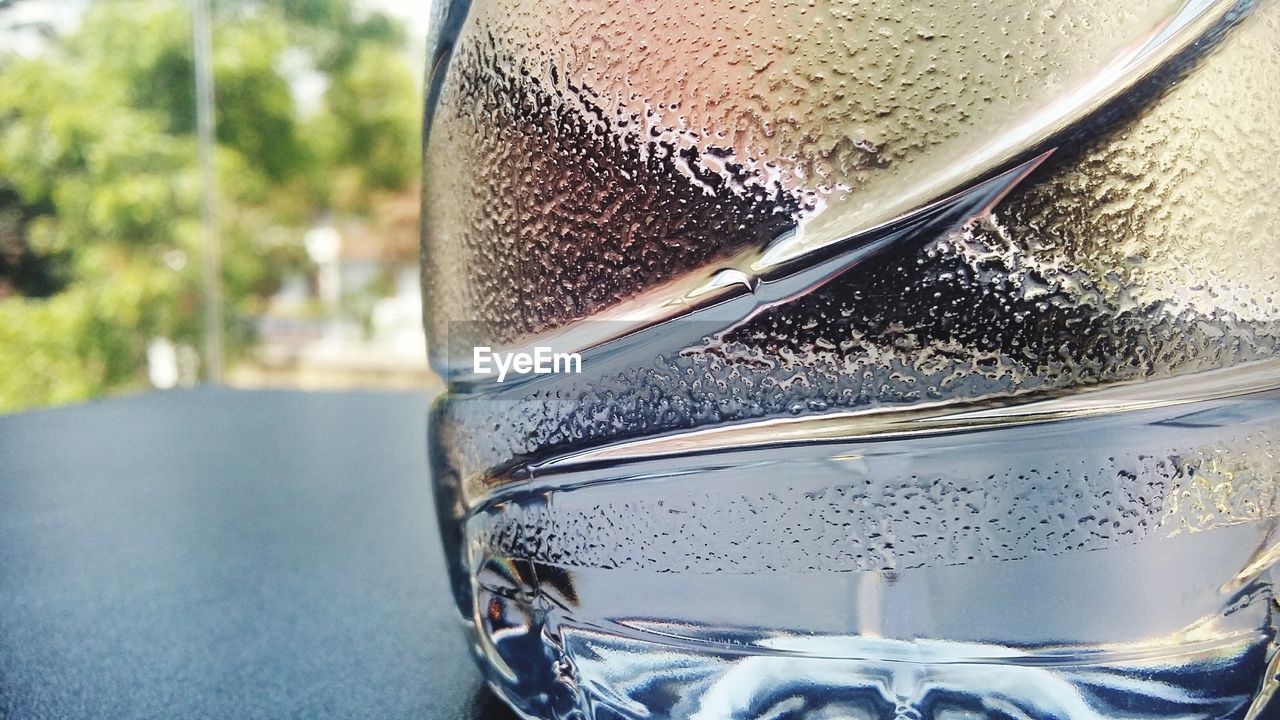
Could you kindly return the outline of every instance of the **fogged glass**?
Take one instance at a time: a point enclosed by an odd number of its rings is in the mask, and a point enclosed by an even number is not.
[[[1201,0],[909,3],[890,0],[653,2],[478,0],[441,6],[429,75],[422,275],[433,366],[450,384],[431,414],[431,462],[455,596],[489,684],[524,716],[543,718],[1165,719],[1262,718],[1277,683],[1272,567],[1279,550],[1280,270],[1280,3]],[[541,352],[581,362],[543,368],[511,360]]]

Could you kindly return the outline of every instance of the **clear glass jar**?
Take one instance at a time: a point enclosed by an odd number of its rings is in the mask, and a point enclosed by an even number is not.
[[[432,362],[450,386],[431,414],[432,469],[455,595],[490,685],[524,716],[543,718],[1260,718],[1276,685],[1272,572],[1279,539],[1280,166],[1271,155],[1280,142],[1280,4],[1200,1],[921,3],[870,1],[639,3],[478,0],[444,5],[431,42],[424,197],[423,279]]]

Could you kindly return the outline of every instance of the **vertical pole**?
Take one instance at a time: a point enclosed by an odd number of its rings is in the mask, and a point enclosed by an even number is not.
[[[214,159],[215,128],[210,15],[209,0],[194,0],[193,16],[193,34],[198,143],[202,181],[203,266],[205,379],[212,383],[220,383],[223,375],[223,315],[220,273],[220,241],[218,232]]]

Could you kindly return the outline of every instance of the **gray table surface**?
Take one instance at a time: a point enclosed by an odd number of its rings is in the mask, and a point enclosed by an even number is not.
[[[425,467],[425,395],[412,393],[307,393],[200,389],[150,394],[0,417],[0,718],[414,718],[512,718],[482,687],[449,600]]]

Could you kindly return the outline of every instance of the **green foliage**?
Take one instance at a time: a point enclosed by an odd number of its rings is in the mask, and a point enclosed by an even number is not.
[[[101,392],[104,386],[105,372],[98,362],[82,355],[80,339],[85,338],[92,329],[88,315],[93,306],[81,291],[67,291],[53,298],[40,300],[11,297],[0,300],[0,396],[3,400],[3,410],[74,401]],[[111,347],[114,342],[100,343]]]
[[[156,336],[198,346],[201,330],[199,197],[189,5],[181,0],[102,1],[91,6],[76,34],[55,43],[41,58],[0,58],[0,411],[82,399],[119,388],[144,385],[146,344]],[[315,217],[335,207],[348,211],[364,208],[370,192],[407,188],[417,173],[418,87],[398,45],[403,39],[398,26],[380,15],[358,16],[347,0],[288,0],[282,4],[241,1],[215,3],[214,54],[220,218],[230,353],[242,352],[252,340],[249,322],[289,269],[303,267],[302,235]],[[285,57],[307,57],[329,87],[317,112],[305,118],[296,106]]]
[[[310,126],[318,142],[325,142],[324,151],[340,182],[334,191],[334,202],[344,209],[365,207],[372,192],[402,188],[417,174],[419,159],[420,106],[415,78],[393,49],[377,45],[361,48],[347,68],[333,75],[325,110]]]

